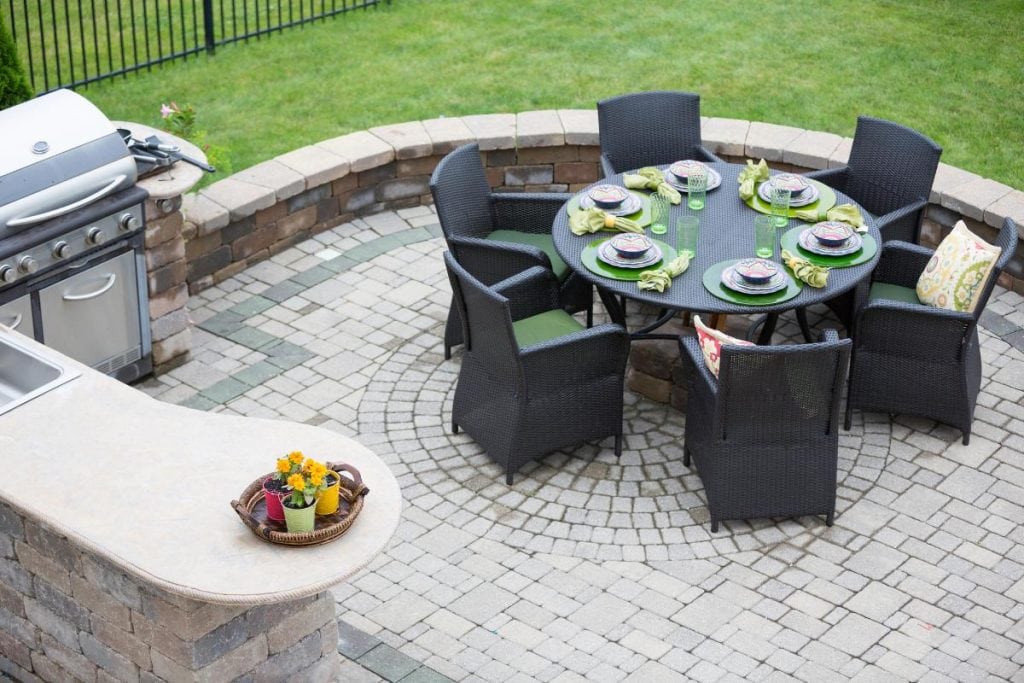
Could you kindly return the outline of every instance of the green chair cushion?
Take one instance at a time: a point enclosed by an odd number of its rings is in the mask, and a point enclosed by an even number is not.
[[[496,230],[487,235],[486,240],[507,242],[533,246],[538,248],[548,255],[554,273],[560,282],[564,282],[571,270],[558,254],[554,246],[553,239],[550,234],[538,234],[528,233],[512,230]]]
[[[563,310],[556,309],[513,322],[513,329],[516,340],[520,348],[525,347],[576,332],[586,328],[582,324]]]
[[[885,299],[908,303],[918,304],[922,304],[914,288],[905,287],[881,282],[876,282],[871,285],[868,296],[869,300]]]

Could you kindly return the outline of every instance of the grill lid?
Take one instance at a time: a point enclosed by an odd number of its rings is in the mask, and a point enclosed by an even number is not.
[[[113,125],[100,110],[85,98],[68,90],[58,90],[0,112],[0,236],[70,212],[117,191],[133,185],[137,177],[137,169],[129,151]]]

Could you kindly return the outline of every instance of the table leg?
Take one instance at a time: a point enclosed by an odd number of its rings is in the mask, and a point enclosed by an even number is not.
[[[596,287],[602,302],[606,309],[612,322],[619,324],[625,327],[625,312],[620,304],[619,299],[616,295],[601,287]]]
[[[770,345],[771,341],[778,319],[778,314],[774,313],[766,314],[757,343],[759,345]]]
[[[813,335],[807,320],[806,308],[800,307],[795,310],[797,320],[806,343],[810,343],[813,342]]]

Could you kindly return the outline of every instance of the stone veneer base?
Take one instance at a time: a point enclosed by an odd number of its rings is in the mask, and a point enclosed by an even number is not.
[[[0,671],[20,681],[63,681],[220,682],[242,677],[254,681],[334,681],[339,673],[338,632],[333,597],[327,592],[288,602],[251,607],[212,604],[180,597],[139,581],[94,554],[84,551],[48,526],[25,517],[9,505],[0,503]]]

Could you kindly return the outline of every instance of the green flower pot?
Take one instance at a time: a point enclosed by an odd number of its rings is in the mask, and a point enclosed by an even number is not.
[[[315,522],[316,503],[315,500],[304,508],[294,508],[285,503],[283,507],[286,526],[289,533],[299,533],[310,532],[314,530]]]

